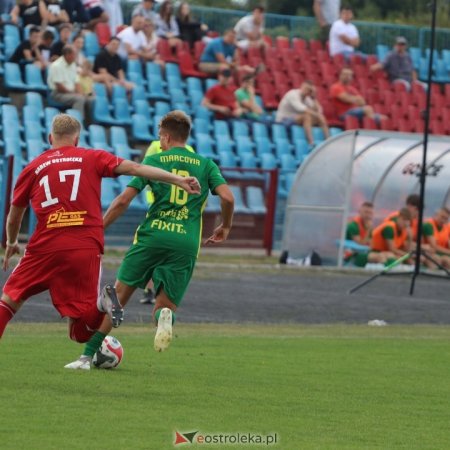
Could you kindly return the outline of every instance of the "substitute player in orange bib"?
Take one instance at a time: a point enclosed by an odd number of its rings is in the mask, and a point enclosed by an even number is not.
[[[23,256],[4,286],[0,304],[0,338],[10,320],[28,298],[49,289],[53,304],[62,317],[69,317],[69,337],[78,342],[86,342],[98,328],[107,312],[116,327],[120,324],[123,312],[112,287],[107,285],[100,296],[99,291],[101,260],[104,244],[101,202],[101,181],[103,177],[115,177],[122,174],[138,176],[173,184],[193,195],[201,192],[197,178],[179,176],[157,168],[142,165],[123,159],[103,150],[89,150],[77,147],[81,126],[77,120],[66,114],[55,116],[49,138],[52,147],[33,160],[21,173],[14,188],[12,204],[7,220],[7,246],[3,266],[3,270],[8,270],[10,258],[15,254],[19,254],[18,236],[24,213],[30,203],[37,217],[37,227],[30,239]]]

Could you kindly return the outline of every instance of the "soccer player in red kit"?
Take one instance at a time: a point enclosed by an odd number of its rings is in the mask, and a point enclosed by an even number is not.
[[[49,138],[52,148],[44,152],[30,163],[19,176],[14,190],[12,204],[7,221],[7,245],[3,267],[4,271],[8,268],[10,257],[19,252],[18,236],[22,220],[29,202],[37,217],[37,226],[19,263],[9,277],[4,287],[0,303],[0,338],[7,324],[22,305],[31,296],[49,289],[54,306],[62,317],[69,317],[69,337],[78,342],[87,342],[100,325],[106,312],[110,316],[114,325],[119,326],[123,313],[113,288],[108,285],[99,296],[101,260],[104,245],[102,211],[100,198],[102,177],[115,177],[122,174],[139,176],[174,184],[195,195],[201,191],[198,182],[194,177],[182,177],[157,168],[142,165],[123,159],[103,150],[89,150],[76,147],[81,127],[77,120],[66,114],[60,114],[54,118]]]

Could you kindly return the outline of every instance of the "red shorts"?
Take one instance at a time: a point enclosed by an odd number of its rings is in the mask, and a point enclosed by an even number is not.
[[[31,296],[49,289],[53,304],[62,317],[79,318],[96,302],[99,295],[99,286],[101,270],[101,256],[98,249],[81,249],[77,250],[58,251],[46,254],[30,254],[26,252],[17,265],[4,286],[3,291],[15,302],[26,300]]]

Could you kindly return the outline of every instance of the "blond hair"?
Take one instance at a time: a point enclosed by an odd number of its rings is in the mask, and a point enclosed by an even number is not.
[[[170,135],[174,140],[185,142],[188,138],[190,133],[191,127],[191,119],[187,114],[180,110],[174,110],[165,115],[161,120],[159,124],[159,128]]]
[[[81,126],[78,120],[71,116],[67,114],[57,114],[53,119],[52,124],[51,133],[56,139],[60,139],[64,137],[68,137],[72,136],[79,135],[81,130]]]

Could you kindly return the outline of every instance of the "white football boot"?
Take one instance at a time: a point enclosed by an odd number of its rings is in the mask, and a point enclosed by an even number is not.
[[[169,346],[172,339],[172,311],[168,308],[163,308],[160,313],[157,329],[154,341],[154,347],[155,351],[160,352],[165,351]]]
[[[91,364],[92,358],[91,358],[87,356],[82,356],[77,360],[64,366],[64,368],[68,369],[79,370],[90,370],[91,368]]]
[[[115,328],[119,327],[123,320],[123,309],[119,301],[114,287],[110,285],[106,285],[102,290],[101,294],[97,301],[97,306],[99,310],[108,314],[111,318],[113,327]]]

